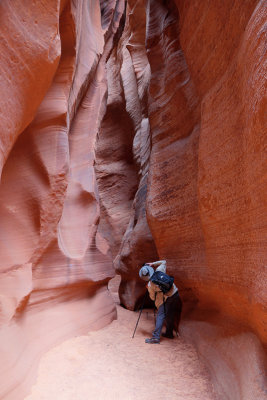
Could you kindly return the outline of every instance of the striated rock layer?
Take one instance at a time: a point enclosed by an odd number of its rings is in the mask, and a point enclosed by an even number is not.
[[[150,80],[151,72],[144,45],[145,37],[146,18],[144,12],[144,2],[128,2],[125,27],[118,45],[114,48],[107,65],[108,71],[108,97],[106,114],[101,125],[96,151],[96,173],[102,207],[100,230],[102,226],[103,235],[113,249],[114,264],[117,271],[122,277],[119,291],[121,303],[131,310],[136,309],[136,304],[142,300],[145,290],[143,283],[139,280],[138,268],[145,260],[158,258],[157,250],[146,219],[146,206],[147,182],[149,170],[149,160],[151,148],[150,127],[148,116],[148,87]],[[117,138],[118,142],[113,139]]]
[[[129,1],[125,32],[114,52],[123,61],[120,78],[128,83],[124,89],[126,108],[135,124],[135,142],[140,142],[140,109],[143,121],[146,117],[150,137],[146,154],[133,146],[133,154],[137,154],[140,182],[133,205],[132,215],[115,262],[116,269],[122,276],[120,291],[121,302],[130,309],[136,307],[143,293],[137,273],[141,263],[159,258],[167,260],[169,273],[174,275],[184,302],[184,320],[182,328],[184,335],[194,341],[209,367],[219,396],[223,399],[265,399],[267,395],[265,371],[267,334],[266,325],[266,191],[263,186],[266,181],[266,90],[266,3],[262,1],[211,2],[159,1],[140,1]],[[141,135],[143,150],[147,135],[145,129]],[[147,249],[147,241],[152,235],[151,246]],[[148,162],[148,175],[142,166]],[[126,103],[131,90],[131,102]],[[126,64],[129,71],[125,79]],[[146,233],[146,220],[150,228]],[[131,78],[131,69],[136,77]]]
[[[40,2],[30,1],[23,10],[19,1],[5,1],[1,2],[1,69],[3,78],[1,82],[1,99],[0,158],[1,167],[0,202],[0,359],[0,399],[22,399],[34,375],[40,355],[55,343],[75,334],[102,327],[116,317],[115,307],[107,289],[107,281],[115,275],[109,245],[98,230],[100,212],[99,199],[94,169],[94,147],[99,125],[105,109],[107,87],[105,66],[123,21],[124,1],[112,1],[100,3],[95,1],[50,1]]]
[[[184,302],[182,334],[194,343],[209,367],[219,399],[240,400],[265,399],[267,391],[264,372],[266,364],[266,193],[264,184],[266,180],[265,150],[266,146],[266,3],[262,0],[233,1],[135,0],[100,0],[30,1],[23,10],[19,1],[2,0],[0,7],[1,90],[0,149],[0,358],[0,398],[20,400],[29,386],[41,353],[64,338],[104,326],[116,317],[115,307],[107,289],[108,280],[114,276],[114,268],[122,277],[119,291],[121,303],[132,310],[138,307],[146,289],[137,274],[142,262],[167,259],[169,273],[174,275]]]

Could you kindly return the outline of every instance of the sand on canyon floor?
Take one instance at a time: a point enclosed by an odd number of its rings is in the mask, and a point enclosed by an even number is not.
[[[150,337],[154,326],[153,310],[143,310],[135,336],[132,340],[133,333],[139,313],[129,311],[119,306],[117,295],[112,293],[117,304],[118,318],[108,326],[98,331],[90,332],[86,335],[73,338],[52,349],[42,357],[39,368],[37,381],[33,387],[31,393],[25,400],[142,400],[214,400],[215,396],[205,367],[200,361],[194,347],[186,342],[180,337],[173,339],[162,339],[160,344],[145,344],[145,338]]]

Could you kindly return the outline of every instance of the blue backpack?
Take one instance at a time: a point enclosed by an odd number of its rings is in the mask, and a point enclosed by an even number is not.
[[[151,278],[150,277],[150,281],[158,286],[159,286],[160,290],[165,294],[170,290],[174,282],[174,278],[171,276],[170,276],[163,272],[159,271],[155,271]]]

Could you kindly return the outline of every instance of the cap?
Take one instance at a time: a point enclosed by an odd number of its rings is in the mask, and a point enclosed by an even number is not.
[[[147,265],[145,265],[139,270],[139,274],[140,278],[146,281],[150,281],[149,280],[152,276],[154,274],[154,270],[151,266]]]

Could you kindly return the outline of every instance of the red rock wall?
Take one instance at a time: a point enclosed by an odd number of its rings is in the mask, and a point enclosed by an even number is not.
[[[157,250],[146,219],[146,204],[147,182],[149,170],[149,160],[151,148],[150,128],[148,116],[148,106],[147,91],[151,76],[150,67],[146,54],[145,41],[146,17],[144,11],[144,1],[130,1],[128,5],[124,30],[118,45],[114,49],[107,65],[108,71],[108,97],[106,113],[101,125],[96,151],[96,172],[102,208],[101,209],[100,229],[113,250],[114,266],[122,278],[119,291],[121,303],[133,311],[143,297],[145,291],[143,283],[139,279],[138,270],[140,265],[147,259],[158,259]]]
[[[148,252],[141,232],[135,231],[133,222],[129,224],[115,264],[122,277],[120,296],[122,303],[131,309],[135,307],[143,293],[138,281],[138,267],[145,261],[154,260],[156,256],[167,259],[169,272],[175,276],[185,305],[183,332],[195,342],[210,368],[217,391],[223,399],[240,399],[265,398],[264,367],[266,360],[263,348],[266,344],[266,208],[264,184],[266,173],[265,152],[266,124],[266,5],[263,1],[203,2],[194,1],[189,4],[182,1],[130,1],[127,28],[131,30],[131,35],[123,36],[120,43],[133,54],[142,52],[143,63],[131,59],[138,84],[138,73],[145,71],[144,60],[149,63],[150,73],[145,114],[148,118],[151,141],[149,152],[148,195],[144,193],[141,203],[135,201],[133,214],[138,215],[138,210],[142,210],[146,201],[146,214],[156,251]],[[131,44],[132,37],[138,40]],[[138,92],[139,102],[143,98]]]
[[[0,397],[7,400],[22,398],[34,375],[39,357],[49,347],[69,336],[104,326],[116,316],[114,305],[106,289],[108,280],[114,275],[114,266],[121,276],[120,297],[122,304],[130,309],[137,307],[144,293],[144,286],[137,274],[142,262],[167,258],[168,271],[174,275],[185,304],[181,330],[184,336],[195,343],[210,369],[219,398],[234,400],[266,399],[264,376],[266,333],[266,217],[264,156],[266,124],[266,6],[263,0],[201,2],[178,0],[128,0],[126,13],[123,0],[95,1],[76,0],[32,2],[23,10],[19,2],[3,0],[0,5],[1,65],[3,78],[0,84],[0,167],[2,172],[0,186],[0,358]]]
[[[35,373],[38,360],[41,354],[54,344],[70,336],[102,327],[116,317],[115,307],[107,289],[107,282],[115,274],[108,244],[98,229],[100,212],[99,197],[94,169],[94,148],[99,125],[105,111],[107,87],[105,65],[116,40],[124,11],[124,1],[97,2],[93,1],[49,1],[43,2],[29,2],[27,7],[22,9],[20,2],[1,1],[1,66],[4,78],[1,82],[1,102],[0,155],[2,171],[0,189],[0,323],[0,399],[22,399]]]

